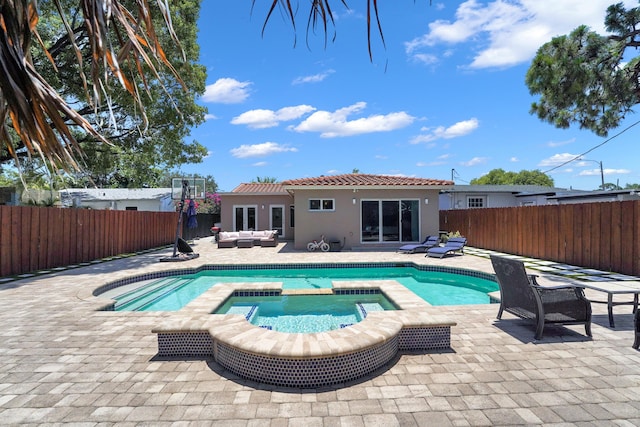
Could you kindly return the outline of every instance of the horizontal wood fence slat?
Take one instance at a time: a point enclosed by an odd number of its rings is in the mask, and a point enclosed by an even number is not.
[[[640,201],[610,202],[499,208],[472,209],[440,211],[440,229],[452,232],[458,231],[467,238],[470,246],[601,270],[640,276]]]
[[[15,275],[74,264],[174,244],[178,214],[170,212],[126,211],[71,209],[25,206],[0,206],[0,277]]]

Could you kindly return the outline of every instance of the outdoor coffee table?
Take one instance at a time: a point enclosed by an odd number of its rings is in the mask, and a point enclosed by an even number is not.
[[[551,275],[542,275],[537,277],[538,283],[545,287],[550,285],[557,286],[565,284],[576,286],[595,291],[606,293],[607,297],[606,301],[592,298],[588,295],[587,297],[591,303],[607,304],[609,321],[610,326],[614,329],[615,325],[613,314],[613,307],[620,305],[633,305],[633,314],[638,310],[640,289],[640,281],[633,280],[627,281],[602,281],[594,282],[580,281],[561,276]],[[619,301],[613,301],[614,295],[623,295],[628,294],[633,296],[633,300]]]
[[[241,239],[237,240],[237,247],[240,248],[252,248],[254,245],[254,240],[252,239]]]
[[[638,309],[640,289],[640,281],[605,281],[601,282],[588,283],[580,282],[579,286],[596,291],[607,293],[607,301],[588,298],[593,303],[607,304],[608,308],[608,313],[610,326],[614,328],[615,326],[613,314],[613,307],[619,305],[632,305],[633,309],[632,313],[635,313]],[[613,301],[613,295],[632,294],[634,299],[631,301]]]

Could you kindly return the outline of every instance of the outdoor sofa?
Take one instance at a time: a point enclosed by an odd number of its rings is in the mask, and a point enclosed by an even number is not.
[[[278,243],[278,232],[275,230],[265,230],[261,231],[243,231],[227,232],[223,231],[219,232],[217,240],[218,242],[218,248],[231,248],[237,246],[238,241],[252,241],[253,246],[254,245],[265,247],[275,247]]]

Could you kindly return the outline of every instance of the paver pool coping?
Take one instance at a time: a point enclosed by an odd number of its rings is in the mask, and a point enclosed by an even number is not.
[[[226,283],[214,286],[180,310],[168,313],[165,321],[151,330],[158,335],[158,356],[163,357],[190,357],[209,356],[231,371],[245,378],[277,385],[307,388],[344,382],[366,375],[386,364],[401,350],[428,350],[450,348],[450,328],[457,323],[441,315],[428,314],[429,304],[394,280],[333,281],[334,292],[349,292],[353,290],[370,292],[378,290],[396,306],[399,310],[373,312],[360,322],[345,328],[318,333],[300,334],[285,333],[261,328],[250,323],[241,314],[212,314],[230,297],[239,292],[282,292],[282,282]],[[285,293],[295,292],[288,289]],[[308,294],[307,290],[300,293]]]

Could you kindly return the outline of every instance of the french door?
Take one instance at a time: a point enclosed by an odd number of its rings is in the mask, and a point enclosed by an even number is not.
[[[409,242],[420,240],[419,231],[419,200],[363,200],[361,203],[361,242]]]
[[[240,205],[236,205],[234,208],[234,231],[249,230],[257,230],[257,205],[248,205],[244,206]]]

